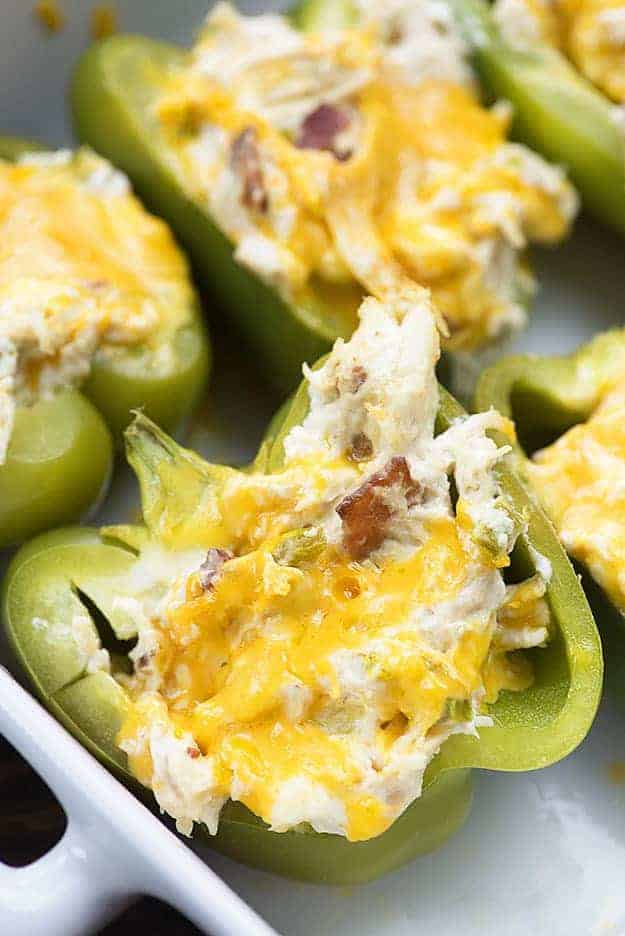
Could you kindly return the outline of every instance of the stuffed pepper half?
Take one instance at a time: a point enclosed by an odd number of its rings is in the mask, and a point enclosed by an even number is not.
[[[90,49],[77,68],[73,88],[74,115],[78,134],[128,172],[144,196],[174,227],[221,300],[260,353],[272,377],[292,389],[302,360],[314,358],[337,337],[352,333],[363,292],[384,298],[406,281],[428,286],[448,330],[446,349],[472,352],[523,326],[534,284],[524,255],[528,242],[555,243],[565,236],[577,209],[576,195],[561,171],[519,144],[506,142],[511,109],[504,103],[489,109],[480,106],[464,43],[446,6],[425,0],[395,4],[365,4],[355,25],[344,22],[346,3],[311,4],[298,18],[305,31],[278,15],[245,16],[221,2],[211,12],[192,52],[133,37],[114,37]]]
[[[584,207],[599,220],[625,234],[625,8],[622,0],[497,0],[493,8],[484,0],[447,0],[472,54],[471,59],[487,93],[509,101],[514,111],[513,132],[516,137],[567,169],[583,200]]]
[[[4,584],[3,612],[8,635],[34,684],[53,711],[111,766],[149,788],[182,833],[209,832],[216,847],[246,862],[300,878],[337,883],[370,879],[439,844],[461,824],[470,803],[469,767],[512,770],[540,768],[563,757],[582,740],[592,721],[601,690],[601,651],[595,626],[579,584],[550,524],[503,462],[507,447],[491,440],[488,430],[510,431],[506,420],[494,413],[468,416],[435,382],[438,337],[426,293],[412,291],[385,303],[369,298],[362,304],[358,329],[313,370],[288,408],[274,423],[252,471],[211,465],[175,444],[142,415],[127,430],[128,455],[140,481],[145,526],[48,534],[21,549]]]
[[[486,372],[478,386],[475,405],[480,409],[493,405],[501,412],[514,417],[524,448],[516,447],[521,471],[534,487],[556,526],[564,546],[574,558],[584,564],[618,610],[625,613],[625,331],[617,330],[599,336],[570,356],[558,358],[510,357]]]
[[[208,344],[186,262],[164,223],[149,215],[132,195],[126,177],[89,150],[45,152],[28,143],[0,139],[0,547],[15,542],[53,525],[77,519],[97,501],[110,473],[112,454],[111,435],[120,442],[132,408],[138,406],[173,431],[189,414],[204,385],[208,367]]]

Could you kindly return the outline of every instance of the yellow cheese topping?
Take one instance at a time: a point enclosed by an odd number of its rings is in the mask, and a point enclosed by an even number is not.
[[[540,39],[564,52],[584,75],[616,103],[625,104],[625,5],[622,0],[498,0],[498,18],[512,41],[524,35],[528,38]]]
[[[0,436],[8,436],[11,406],[32,402],[37,396],[85,379],[94,353],[114,353],[114,348],[149,341],[178,327],[191,306],[192,294],[187,264],[164,223],[148,214],[132,195],[125,177],[87,149],[73,154],[66,151],[50,154],[32,154],[16,164],[0,160],[0,347],[2,354],[0,381]]]
[[[571,555],[587,566],[596,580],[606,591],[615,605],[625,612],[625,383],[620,383],[607,392],[589,419],[569,430],[552,445],[536,454],[529,469],[531,478],[554,521],[564,545]]]
[[[161,125],[175,153],[181,182],[207,205],[216,222],[235,244],[235,259],[255,270],[291,301],[329,319],[338,330],[348,334],[356,324],[356,310],[363,291],[385,298],[409,279],[429,288],[450,332],[450,348],[473,348],[524,322],[523,302],[534,287],[521,253],[529,240],[553,244],[565,235],[576,209],[576,198],[561,173],[519,145],[506,143],[509,115],[504,107],[487,110],[479,104],[473,88],[448,79],[445,62],[421,75],[418,67],[395,65],[378,22],[330,36],[302,36],[277,17],[245,18],[219,3],[185,68],[173,74],[158,106]]]

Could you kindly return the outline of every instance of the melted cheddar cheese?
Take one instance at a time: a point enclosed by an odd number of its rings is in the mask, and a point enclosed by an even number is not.
[[[528,662],[513,651],[545,643],[550,620],[541,575],[515,586],[505,586],[500,569],[509,563],[516,533],[501,498],[494,468],[502,454],[485,430],[506,425],[494,412],[465,418],[436,438],[438,339],[427,294],[414,290],[386,304],[369,298],[361,307],[360,325],[349,342],[339,341],[323,367],[308,372],[310,411],[284,440],[284,467],[274,474],[229,472],[204,498],[193,520],[210,546],[205,558],[189,556],[187,567],[168,580],[157,597],[145,593],[135,608],[138,643],[131,653],[133,676],[118,676],[130,696],[129,714],[118,739],[134,774],[149,787],[185,833],[202,821],[215,833],[223,804],[229,799],[240,801],[278,832],[304,824],[357,841],[380,835],[418,795],[427,764],[451,733],[476,731],[484,721],[483,708],[503,690],[520,691],[532,682]],[[174,568],[175,538],[162,531],[167,547],[162,566]],[[454,506],[449,480],[452,475],[459,498]]]
[[[187,265],[165,224],[147,214],[132,194],[125,176],[87,149],[74,154],[64,150],[53,154],[29,154],[17,163],[0,161],[0,464],[4,460],[16,406],[29,404],[59,388],[81,382],[87,376],[94,355],[114,353],[115,348],[150,342],[153,336],[175,329],[193,300]]]
[[[572,428],[550,446],[535,454],[529,469],[531,478],[553,519],[565,547],[575,558],[584,563],[618,608],[625,611],[625,384],[619,383],[606,392],[588,421]]]
[[[428,287],[449,331],[450,348],[473,349],[525,323],[524,300],[534,287],[522,252],[529,241],[555,243],[565,235],[578,203],[562,172],[521,146],[505,142],[510,115],[505,107],[483,108],[477,99],[461,41],[438,4],[422,0],[418,3],[363,4],[361,27],[319,35],[303,35],[278,16],[244,17],[222,2],[214,8],[186,66],[172,73],[158,103],[158,116],[182,184],[207,206],[216,223],[235,245],[235,258],[314,316],[331,316],[334,327],[347,335],[356,324],[356,312],[363,291],[383,299],[412,281]]]
[[[495,15],[506,37],[514,44],[526,41],[542,41],[562,51],[584,75],[617,104],[625,104],[625,5],[622,0],[496,0]]]

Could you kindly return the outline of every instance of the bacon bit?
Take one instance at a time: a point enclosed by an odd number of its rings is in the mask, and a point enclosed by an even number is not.
[[[268,211],[269,203],[260,156],[257,131],[254,127],[247,127],[233,139],[231,146],[231,165],[243,183],[242,202],[248,208],[264,213]]]
[[[348,578],[343,581],[342,585],[344,597],[351,600],[359,596],[361,592],[361,588],[356,578]]]
[[[350,126],[350,118],[348,112],[326,103],[320,105],[305,118],[296,141],[296,146],[305,149],[313,149],[331,152],[338,161],[345,161],[351,157],[352,151],[348,149],[336,149],[336,137]]]
[[[156,655],[156,649],[153,649],[141,655],[136,662],[135,667],[137,669],[141,669],[147,667],[150,662]]]
[[[233,553],[226,549],[218,548],[210,548],[207,552],[206,556],[199,569],[199,578],[200,584],[205,591],[214,589],[214,582],[219,576],[223,565],[228,561],[234,558]]]
[[[343,393],[356,394],[364,384],[368,378],[367,370],[361,365],[355,365],[347,375],[340,372],[336,375],[334,383],[334,390],[337,398]]]
[[[403,38],[403,34],[402,30],[396,22],[391,28],[387,40],[388,44],[392,45],[396,45],[400,43]]]
[[[199,758],[201,751],[196,747],[190,746],[186,748],[186,752],[190,758],[195,759]]]
[[[368,375],[365,369],[362,365],[357,365],[353,367],[351,374],[350,392],[355,395],[366,381],[368,376]]]
[[[407,506],[411,507],[418,503],[422,493],[420,485],[412,479],[406,459],[402,456],[394,456],[381,470],[373,474],[357,489],[342,500],[336,508],[343,525],[343,545],[352,558],[360,560],[365,558],[382,544],[386,535],[386,528],[392,514],[386,493],[391,487],[398,487],[403,491]]]
[[[359,462],[369,460],[373,454],[373,445],[369,437],[363,432],[358,432],[352,438],[350,446],[347,452],[347,458],[352,461]]]

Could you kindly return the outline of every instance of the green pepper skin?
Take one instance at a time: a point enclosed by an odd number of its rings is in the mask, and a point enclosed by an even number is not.
[[[46,529],[78,520],[91,512],[101,500],[111,477],[114,447],[119,448],[133,408],[140,407],[157,422],[173,432],[180,430],[203,393],[210,368],[210,346],[199,308],[195,301],[187,319],[174,334],[156,334],[149,345],[96,354],[89,377],[79,390],[63,391],[49,400],[41,400],[32,407],[19,407],[5,463],[0,466],[0,547],[16,544]],[[0,158],[14,160],[25,153],[44,149],[41,145],[30,141],[0,137]]]
[[[36,533],[84,517],[97,507],[107,490],[113,466],[113,448],[111,435],[99,412],[80,392],[66,390],[29,408],[18,408],[5,462],[0,467],[0,547],[21,542]]]
[[[474,410],[485,410],[492,406],[515,421],[518,440],[513,447],[513,456],[517,473],[527,481],[528,456],[538,449],[549,444],[573,426],[588,419],[600,401],[602,393],[625,373],[625,329],[615,329],[599,335],[568,356],[541,357],[534,355],[516,355],[505,358],[484,372],[477,386],[474,401]],[[605,594],[605,601],[609,604],[609,598]]]
[[[503,39],[485,0],[446,0],[453,12],[472,53],[473,63],[483,87],[493,97],[509,101],[514,107],[513,131],[516,137],[552,161],[563,165],[580,193],[585,207],[595,218],[625,235],[625,137],[614,120],[612,103],[576,70],[558,51],[538,42],[527,50],[513,47]]]
[[[240,804],[229,803],[223,811],[218,835],[208,840],[216,848],[242,862],[307,881],[350,885],[370,880],[439,845],[459,827],[469,811],[471,796],[471,767],[513,771],[541,768],[561,759],[578,745],[592,724],[602,687],[602,654],[596,628],[581,587],[547,519],[507,464],[500,469],[501,488],[511,511],[528,523],[512,555],[515,571],[524,576],[534,569],[534,548],[550,560],[554,572],[547,590],[553,621],[553,635],[547,648],[532,652],[536,683],[524,693],[504,693],[492,710],[495,726],[481,730],[479,738],[457,735],[447,741],[426,772],[423,794],[381,837],[353,844],[341,837],[306,831],[274,833]],[[76,611],[87,612],[96,628],[93,605],[111,625],[102,640],[116,655],[128,648],[109,632],[121,632],[122,624],[112,602],[141,548],[150,539],[167,543],[167,532],[185,546],[208,547],[200,519],[212,486],[218,486],[233,469],[210,465],[194,453],[183,449],[140,415],[126,432],[128,456],[139,477],[145,526],[55,531],[26,544],[14,558],[3,585],[2,614],[8,638],[42,700],[97,757],[133,788],[137,786],[114,739],[125,715],[125,694],[107,673],[86,674],[84,657],[72,633],[72,619]],[[255,470],[276,471],[283,465],[283,437],[307,415],[308,391],[305,383],[272,423]],[[442,390],[437,431],[442,431],[465,412]],[[55,621],[52,631],[40,622]]]
[[[168,69],[183,62],[184,51],[171,45],[136,36],[113,36],[90,47],[78,63],[72,86],[72,104],[75,128],[78,136],[126,172],[146,204],[167,220],[189,253],[206,286],[235,321],[238,328],[261,361],[272,383],[280,390],[291,391],[300,379],[302,360],[316,360],[343,331],[330,307],[316,308],[295,307],[284,302],[276,292],[234,260],[232,244],[216,227],[207,210],[187,193],[167,159],[167,144],[152,109],[159,92],[159,81]]]
[[[291,19],[296,26],[304,31],[315,32],[321,29],[328,30],[334,29],[341,30],[356,25],[358,21],[358,7],[349,0],[300,0],[291,12]]]

